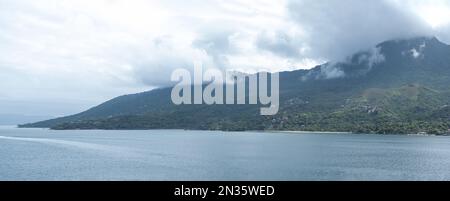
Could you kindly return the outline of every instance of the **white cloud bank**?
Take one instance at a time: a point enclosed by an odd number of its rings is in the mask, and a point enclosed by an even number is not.
[[[437,36],[444,41],[450,42],[450,21],[448,1],[389,0],[371,1],[349,0],[329,0],[325,1],[309,0],[291,1],[285,0],[254,0],[250,1],[228,0],[189,1],[173,0],[164,1],[124,0],[0,0],[0,113],[12,113],[61,115],[76,112],[118,95],[146,90],[154,87],[167,85],[173,69],[181,67],[191,68],[195,59],[201,59],[206,67],[214,67],[252,72],[261,68],[277,71],[311,67],[323,61],[339,59],[357,50],[369,48],[376,43],[388,39],[424,34]]]

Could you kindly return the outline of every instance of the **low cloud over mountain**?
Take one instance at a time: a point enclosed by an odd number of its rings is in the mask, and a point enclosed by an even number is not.
[[[161,1],[90,0],[70,1],[45,0],[41,1],[23,0],[12,1],[0,0],[0,80],[0,106],[8,104],[16,108],[25,108],[30,104],[40,104],[48,110],[50,115],[60,115],[73,112],[73,108],[81,109],[117,95],[136,92],[167,85],[173,69],[181,67],[192,69],[193,60],[202,60],[206,68],[214,67],[252,72],[262,68],[275,71],[309,68],[327,61],[344,61],[346,55],[373,47],[379,41],[423,35],[434,35],[444,42],[450,42],[450,4],[444,0],[419,1],[413,0],[382,0],[378,1],[338,0],[318,1],[314,0],[250,1],[202,1],[198,0],[186,2],[177,0]],[[328,76],[339,76],[339,72],[332,72]],[[71,110],[59,106],[71,104]],[[5,109],[1,113],[11,113]],[[60,105],[54,108],[50,105]]]

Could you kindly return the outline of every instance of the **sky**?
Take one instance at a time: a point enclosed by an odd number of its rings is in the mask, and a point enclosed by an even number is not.
[[[153,1],[145,0],[0,0],[0,114],[12,114],[50,116],[61,116],[80,112],[119,95],[135,93],[169,85],[171,71],[177,68],[192,69],[194,61],[202,61],[205,69],[210,68],[255,72],[259,70],[280,71],[311,68],[326,61],[338,61],[357,51],[371,48],[378,43],[386,40],[419,36],[437,36],[442,42],[450,43],[450,0],[384,0],[372,1],[350,0],[178,0]]]

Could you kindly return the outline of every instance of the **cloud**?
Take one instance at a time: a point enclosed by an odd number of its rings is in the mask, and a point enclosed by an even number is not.
[[[417,36],[426,34],[430,34],[427,24],[410,10],[404,9],[393,3],[387,0],[373,1],[347,0],[330,0],[326,1],[308,0],[293,0],[288,3],[289,13],[292,18],[298,25],[304,29],[307,35],[303,40],[310,49],[302,56],[311,57],[321,57],[327,60],[341,60],[352,53],[372,47],[382,41],[391,39]]]
[[[133,72],[132,77],[142,84],[149,86],[166,87],[173,84],[170,80],[171,73],[176,69],[183,68],[193,72],[194,61],[202,61],[204,68],[211,68],[215,67],[215,60],[209,56],[206,52],[199,49],[191,48],[191,44],[187,44],[183,45],[175,39],[170,37],[161,37],[154,40],[146,45],[142,46],[143,49],[136,49],[136,47],[131,48],[131,53],[127,59],[128,62]]]
[[[265,31],[260,34],[257,39],[256,43],[257,47],[261,49],[266,50],[274,54],[282,57],[291,58],[298,58],[302,56],[301,53],[303,44],[301,44],[301,41],[297,40],[293,37],[282,31],[278,31],[274,33]]]
[[[440,27],[436,32],[436,37],[438,37],[438,39],[443,41],[447,43],[448,44],[450,44],[450,24],[447,25],[442,27]]]
[[[205,53],[211,57],[218,68],[224,69],[230,65],[227,56],[235,52],[236,50],[232,45],[230,40],[232,40],[233,32],[228,30],[214,29],[213,30],[209,30],[205,33],[202,34],[194,40],[192,44],[194,48],[196,48],[205,51]]]
[[[358,58],[358,63],[361,64],[365,64],[368,68],[369,71],[375,64],[378,64],[384,62],[386,58],[385,57],[381,52],[381,48],[379,47],[373,47],[368,51],[364,53],[361,54]]]
[[[312,67],[328,60],[341,60],[350,54],[363,49],[369,49],[379,42],[392,38],[401,38],[420,34],[437,35],[439,39],[450,42],[450,19],[445,12],[450,6],[446,0],[421,1],[415,0],[390,0],[370,1],[348,0],[339,1],[335,0],[320,1],[314,0],[250,0],[246,1],[234,0],[189,1],[173,0],[162,1],[152,0],[85,0],[69,1],[47,0],[0,0],[0,108],[9,113],[15,110],[19,113],[28,112],[31,104],[46,109],[32,112],[41,114],[50,111],[51,115],[68,114],[95,105],[115,96],[147,90],[157,87],[170,85],[170,75],[173,70],[181,67],[191,70],[195,60],[201,60],[206,68],[215,68],[254,72],[259,70],[280,71]],[[330,71],[329,76],[338,76],[339,72]]]
[[[359,76],[367,73],[371,70],[374,65],[379,64],[385,62],[385,56],[381,52],[381,47],[374,47],[365,51],[361,51],[345,58],[343,61],[331,62],[326,63],[305,75],[301,80],[318,79],[330,79],[341,78],[347,76]]]
[[[314,79],[331,79],[343,77],[345,76],[345,72],[339,68],[338,68],[333,64],[324,64],[320,69],[320,74]]]

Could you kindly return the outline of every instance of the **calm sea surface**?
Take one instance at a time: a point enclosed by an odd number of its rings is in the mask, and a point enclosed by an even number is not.
[[[165,130],[135,131],[103,131],[99,130],[75,131],[56,131],[44,129],[21,129],[9,127],[0,127],[0,180],[450,180],[450,137],[334,134],[298,134],[276,133],[200,131]]]

